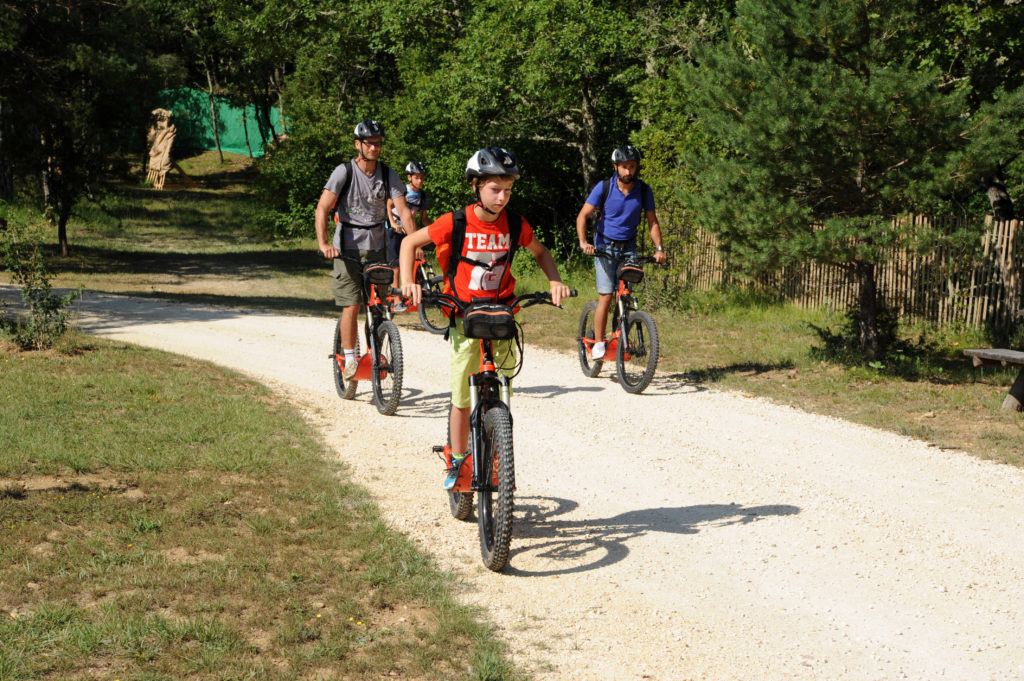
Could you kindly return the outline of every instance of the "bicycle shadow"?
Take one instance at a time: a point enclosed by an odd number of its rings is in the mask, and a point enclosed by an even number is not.
[[[543,398],[549,398],[576,392],[599,392],[603,389],[597,386],[593,387],[573,387],[552,385],[519,387],[513,384],[513,396],[517,394],[536,396]]]
[[[451,392],[427,393],[421,390],[413,388],[404,388],[398,411],[396,415],[413,418],[435,418],[445,416],[449,413]]]
[[[576,573],[599,569],[624,560],[629,554],[628,541],[655,532],[674,534],[695,534],[712,528],[753,523],[762,517],[795,515],[800,512],[799,507],[781,504],[754,506],[744,506],[734,503],[641,509],[627,512],[605,519],[566,520],[558,518],[578,508],[579,504],[571,500],[549,497],[524,497],[516,499],[516,514],[514,521],[512,556],[529,554],[552,565],[551,569],[520,569],[511,564],[503,570],[508,574],[529,577],[537,577]]]

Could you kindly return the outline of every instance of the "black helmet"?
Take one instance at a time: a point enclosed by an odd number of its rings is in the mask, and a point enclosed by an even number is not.
[[[384,129],[382,125],[375,120],[363,120],[355,126],[354,135],[355,139],[361,140],[374,137],[384,138]]]
[[[406,175],[419,174],[426,174],[426,170],[425,166],[422,162],[418,161],[410,161],[405,168]]]
[[[520,179],[520,171],[515,156],[506,149],[499,147],[489,147],[478,150],[467,162],[466,171],[467,180],[490,176],[509,176]]]
[[[641,158],[641,154],[635,147],[630,144],[625,145],[615,149],[612,153],[612,162],[615,164],[630,161],[640,162]]]

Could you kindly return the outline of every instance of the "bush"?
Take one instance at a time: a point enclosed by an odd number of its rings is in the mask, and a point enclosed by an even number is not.
[[[68,306],[81,295],[81,289],[59,297],[53,294],[50,282],[50,274],[39,249],[39,241],[25,228],[17,224],[9,225],[6,221],[0,220],[0,257],[5,268],[11,273],[13,282],[21,287],[21,297],[27,309],[27,315],[16,315],[11,320],[4,319],[3,324],[10,332],[15,343],[23,349],[33,349],[40,350],[52,347],[66,332],[69,313]]]

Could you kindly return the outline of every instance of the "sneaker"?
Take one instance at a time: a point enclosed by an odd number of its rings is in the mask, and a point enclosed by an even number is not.
[[[592,361],[602,360],[606,352],[606,343],[602,341],[594,343],[592,347],[591,354]]]
[[[343,378],[348,381],[353,380],[359,368],[359,359],[357,358],[350,361],[346,361],[343,370]]]
[[[408,308],[406,303],[402,301],[397,301],[392,306],[392,312],[399,313],[406,312]]]
[[[459,475],[462,465],[466,458],[466,454],[460,457],[452,457],[451,464],[451,468],[447,469],[446,473],[446,477],[443,483],[443,488],[446,490],[450,490],[454,487]]]

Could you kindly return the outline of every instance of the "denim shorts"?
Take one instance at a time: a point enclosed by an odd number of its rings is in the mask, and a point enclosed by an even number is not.
[[[636,254],[635,248],[626,248],[608,244],[603,244],[595,248],[595,252],[605,254],[612,257],[595,257],[595,263],[597,294],[613,294],[617,288],[616,272],[618,264],[625,259],[634,258]]]

